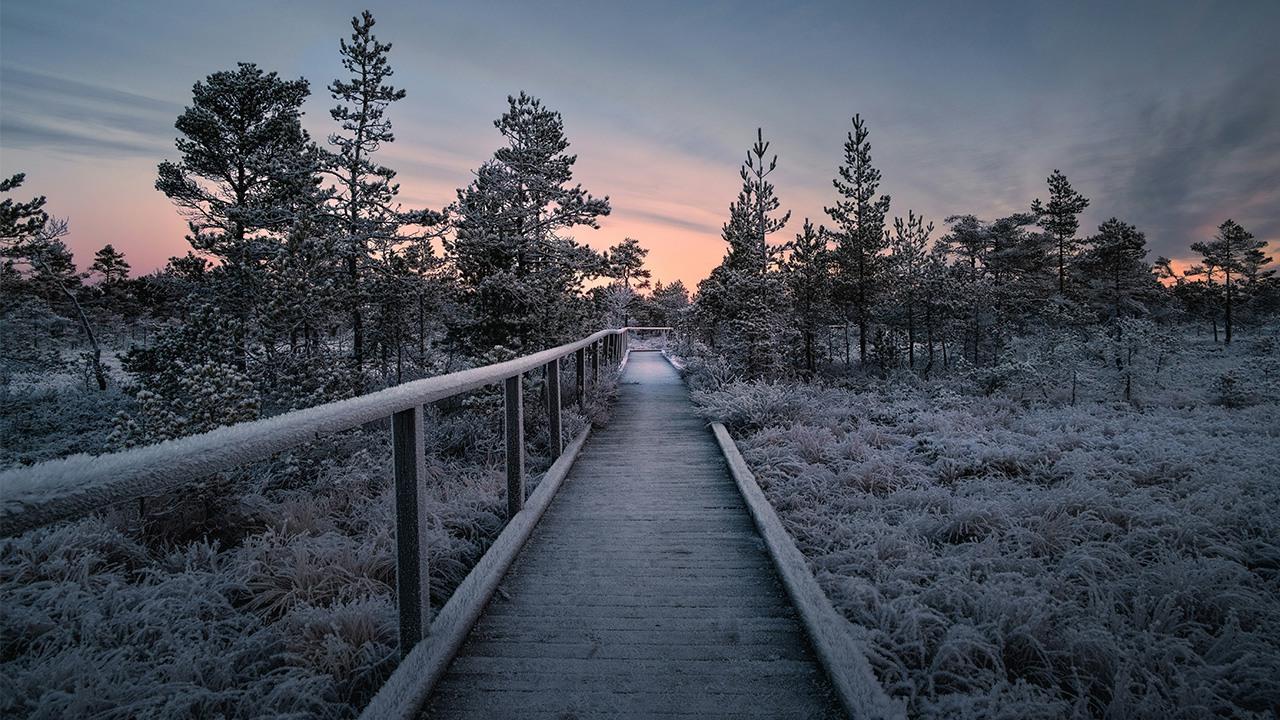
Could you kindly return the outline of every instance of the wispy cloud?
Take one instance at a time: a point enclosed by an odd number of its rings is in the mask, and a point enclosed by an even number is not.
[[[17,67],[5,67],[0,84],[0,145],[9,148],[31,149],[90,157],[136,155],[159,158],[168,147],[174,134],[173,121],[183,108],[179,104],[109,87],[91,84]]]
[[[1192,241],[1204,239],[1205,230],[1232,216],[1261,237],[1280,237],[1280,218],[1274,211],[1280,204],[1280,94],[1259,90],[1264,73],[1259,69],[1237,75],[1216,94],[1148,104],[1139,114],[1128,172],[1116,173],[1122,182],[1113,190],[1121,205],[1133,209],[1152,234],[1156,251],[1183,255]]]

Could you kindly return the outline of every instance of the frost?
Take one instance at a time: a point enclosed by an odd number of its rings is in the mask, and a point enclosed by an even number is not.
[[[1194,407],[1108,405],[1030,406],[999,397],[971,397],[938,387],[843,389],[801,384],[731,383],[697,396],[708,416],[728,422],[754,472],[838,610],[869,631],[873,666],[887,691],[909,703],[909,714],[920,717],[1268,717],[1280,699],[1280,495],[1274,472],[1280,429],[1275,403],[1234,408],[1206,401]]]

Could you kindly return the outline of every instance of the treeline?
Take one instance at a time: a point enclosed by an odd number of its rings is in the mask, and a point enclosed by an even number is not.
[[[881,175],[872,162],[869,129],[861,116],[854,116],[834,182],[833,203],[824,209],[831,225],[816,225],[807,217],[793,238],[776,241],[790,219],[768,178],[778,163],[760,132],[740,171],[742,186],[721,232],[729,249],[723,261],[700,286],[686,328],[737,373],[758,377],[814,373],[821,365],[884,371],[904,369],[923,376],[958,368],[984,376],[983,383],[1000,384],[1000,369],[1033,355],[1070,365],[1090,346],[1110,354],[1120,368],[1134,356],[1123,344],[1175,320],[1193,320],[1228,344],[1239,325],[1256,323],[1280,310],[1280,288],[1262,242],[1230,218],[1222,223],[1213,239],[1191,245],[1202,261],[1179,276],[1163,256],[1149,262],[1146,236],[1139,228],[1113,216],[1091,233],[1082,235],[1078,217],[1091,204],[1057,169],[1048,177],[1047,198],[1030,201],[1027,211],[989,220],[965,214],[945,218],[942,231],[912,211],[889,220],[890,197],[880,193]],[[1027,338],[1038,338],[1041,348],[1030,351]]]
[[[158,165],[155,185],[188,220],[190,251],[152,274],[131,278],[128,260],[108,244],[82,273],[64,244],[68,223],[48,216],[44,199],[4,199],[0,227],[5,263],[0,266],[6,336],[31,341],[10,347],[5,369],[38,370],[66,361],[55,340],[77,337],[90,349],[82,358],[99,388],[106,389],[110,374],[104,367],[102,327],[115,328],[116,345],[132,348],[120,357],[139,410],[118,420],[116,440],[123,445],[154,441],[287,409],[355,395],[380,386],[553,346],[599,326],[634,319],[666,325],[689,300],[680,282],[650,288],[644,248],[632,238],[602,253],[575,241],[570,233],[610,214],[610,202],[574,183],[574,164],[560,114],[524,92],[512,97],[494,125],[504,141],[446,208],[407,208],[400,202],[396,171],[378,159],[394,138],[390,113],[406,92],[392,83],[391,45],[377,39],[371,13],[355,17],[338,50],[347,75],[329,84],[331,130],[323,141],[314,140],[301,123],[311,84],[243,63],[195,82],[190,103],[176,121],[176,156]],[[5,194],[18,190],[25,178],[20,173],[2,182]]]

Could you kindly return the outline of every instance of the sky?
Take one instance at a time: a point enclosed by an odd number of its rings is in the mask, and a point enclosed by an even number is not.
[[[1082,218],[1082,235],[1113,215],[1140,226],[1152,253],[1187,261],[1191,242],[1207,239],[1228,216],[1280,246],[1280,2],[949,2],[608,2],[341,2],[268,0],[67,2],[63,0],[5,0],[0,5],[0,171],[28,174],[20,196],[46,194],[51,213],[71,220],[70,244],[83,267],[96,249],[110,242],[145,272],[186,251],[184,221],[153,185],[157,162],[175,159],[173,121],[190,99],[193,82],[244,61],[312,83],[303,124],[320,140],[332,131],[326,85],[342,74],[337,49],[353,14],[370,8],[380,40],[393,42],[394,81],[409,94],[388,111],[398,139],[379,158],[399,172],[404,206],[442,208],[502,142],[493,125],[510,95],[525,90],[562,113],[579,180],[592,194],[609,196],[614,210],[599,230],[579,229],[574,237],[600,249],[632,236],[648,247],[655,278],[694,285],[719,263],[726,248],[719,231],[739,187],[738,169],[760,126],[779,158],[774,180],[794,234],[807,216],[820,225],[852,115],[864,116],[893,217],[914,209],[942,228],[945,217],[966,212],[989,218],[1027,209],[1056,168],[1093,202]]]

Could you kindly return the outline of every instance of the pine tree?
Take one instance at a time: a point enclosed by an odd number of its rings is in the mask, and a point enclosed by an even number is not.
[[[684,314],[690,304],[690,298],[688,290],[681,280],[676,280],[669,284],[663,284],[660,280],[656,283],[648,304],[652,314],[648,322],[654,326],[675,327],[682,323]]]
[[[818,328],[828,320],[831,294],[831,253],[828,247],[828,236],[824,227],[815,228],[810,220],[806,217],[801,231],[790,245],[790,252],[785,267],[787,282],[793,305],[796,325],[803,337],[803,367],[809,374],[816,370],[815,345]]]
[[[581,285],[588,278],[605,274],[603,257],[561,233],[576,226],[598,228],[598,218],[610,214],[609,198],[595,198],[578,184],[572,184],[576,156],[569,153],[561,115],[525,93],[508,98],[509,109],[493,124],[509,142],[476,171],[476,179],[459,191],[451,213],[455,218],[455,235],[445,241],[446,256],[461,286],[465,316],[453,319],[452,335],[470,349],[484,354],[497,346],[514,345],[526,349],[549,345],[576,331],[588,312]]]
[[[638,289],[644,289],[650,287],[651,271],[644,267],[644,263],[649,251],[640,245],[639,241],[632,238],[625,238],[623,242],[610,248],[606,253],[605,258],[608,268],[608,276],[617,279],[624,287],[632,288],[632,280],[636,281],[634,287]]]
[[[982,316],[987,303],[989,292],[987,260],[991,245],[991,235],[988,225],[972,215],[950,216],[945,220],[951,227],[951,231],[940,240],[940,245],[956,258],[956,269],[962,280],[963,294],[967,299],[968,310],[969,340],[972,353],[971,361],[975,367],[980,364],[980,349],[982,345]]]
[[[342,129],[327,139],[337,151],[328,156],[324,171],[334,179],[336,186],[329,205],[342,237],[338,250],[346,267],[346,300],[352,328],[352,362],[359,372],[366,361],[365,294],[364,279],[375,256],[396,252],[402,243],[414,240],[400,236],[403,225],[439,226],[443,219],[439,214],[424,210],[404,211],[396,201],[399,190],[395,171],[373,160],[382,146],[395,140],[386,111],[391,104],[406,97],[406,91],[388,84],[393,72],[388,60],[392,45],[378,41],[372,30],[377,21],[368,10],[351,19],[352,36],[339,42],[343,68],[351,75],[348,80],[336,79],[327,87],[336,104],[329,113]]]
[[[909,210],[908,218],[895,217],[893,235],[889,238],[890,266],[894,289],[901,299],[901,305],[905,315],[909,367],[915,369],[916,324],[918,300],[923,290],[925,267],[928,257],[930,236],[934,229],[933,222],[925,224],[923,218]]]
[[[990,278],[992,307],[996,325],[1003,330],[1013,329],[1020,333],[1026,330],[1029,322],[1041,313],[1046,301],[1053,296],[1052,238],[1043,232],[1031,232],[1026,229],[1036,223],[1034,216],[1027,213],[1017,213],[992,221],[987,227],[988,245],[984,260]]]
[[[1059,293],[1065,295],[1066,289],[1067,261],[1073,256],[1078,244],[1075,234],[1080,226],[1078,217],[1089,205],[1089,200],[1074,190],[1065,176],[1056,168],[1047,180],[1049,187],[1049,200],[1046,204],[1039,199],[1033,201],[1031,208],[1041,227],[1056,240],[1057,251],[1058,283]]]
[[[852,315],[859,328],[859,360],[865,365],[867,354],[867,338],[872,315],[872,307],[881,288],[883,261],[881,254],[887,247],[883,229],[891,198],[886,195],[876,197],[882,174],[872,164],[868,129],[859,114],[852,119],[853,127],[844,144],[844,164],[840,166],[833,184],[840,198],[833,206],[824,209],[836,225],[833,231],[836,239],[835,260],[837,271],[837,302],[844,307],[846,320]]]
[[[182,159],[178,162],[164,161],[159,166],[155,187],[171,199],[189,221],[192,246],[238,269],[258,264],[270,255],[276,239],[255,234],[261,231],[281,232],[294,223],[297,197],[316,186],[316,156],[308,134],[301,128],[301,105],[310,93],[307,80],[285,81],[272,72],[267,74],[251,63],[240,63],[237,70],[213,73],[193,86],[193,100],[174,125],[182,135],[174,141]]]
[[[212,273],[217,304],[236,318],[229,341],[240,349],[236,366],[244,369],[250,355],[250,336],[265,293],[267,265],[292,227],[316,211],[318,200],[318,151],[301,125],[301,106],[310,92],[306,80],[286,81],[249,63],[241,63],[236,70],[216,72],[194,86],[192,102],[174,124],[181,134],[175,141],[181,158],[178,162],[164,161],[159,166],[155,186],[173,201],[187,220],[190,230],[189,241],[197,252],[222,260]]]
[[[1145,235],[1134,226],[1111,217],[1099,226],[1098,233],[1087,240],[1089,247],[1081,260],[1081,266],[1088,274],[1092,288],[1102,299],[1100,303],[1110,307],[1109,316],[1113,322],[1118,322],[1124,314],[1124,309],[1139,310],[1138,297],[1151,291],[1155,280],[1150,268],[1142,261],[1147,252]]]
[[[95,253],[94,261],[89,268],[91,272],[99,275],[103,284],[109,286],[120,284],[128,280],[131,266],[125,259],[124,254],[117,251],[111,244],[107,244]]]
[[[699,285],[697,314],[704,334],[714,348],[720,340],[733,365],[750,376],[761,376],[785,370],[784,350],[787,346],[785,336],[790,333],[787,316],[785,280],[778,271],[785,247],[769,245],[768,236],[782,229],[791,216],[788,211],[777,217],[780,202],[768,177],[776,168],[777,156],[768,159],[769,142],[763,140],[762,130],[758,129],[756,141],[749,150],[739,173],[742,183],[738,196],[730,206],[728,219],[722,228],[722,236],[729,247],[721,264]]]
[[[1247,278],[1251,273],[1256,276],[1259,267],[1271,261],[1265,254],[1266,241],[1259,240],[1232,219],[1228,219],[1220,225],[1214,241],[1193,243],[1190,249],[1202,255],[1206,276],[1212,282],[1212,269],[1216,268],[1223,273],[1223,293],[1225,300],[1225,342],[1229,344],[1233,336],[1233,306],[1237,288],[1243,276]]]

